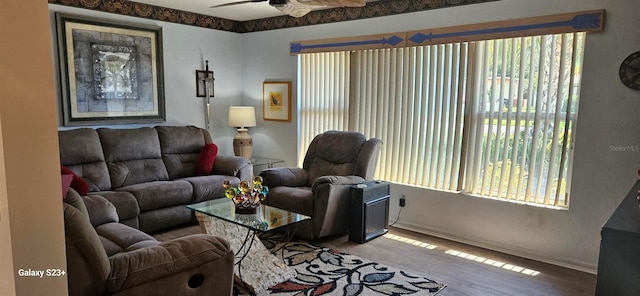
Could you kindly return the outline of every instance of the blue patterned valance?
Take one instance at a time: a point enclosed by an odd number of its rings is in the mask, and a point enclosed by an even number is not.
[[[579,12],[492,22],[487,23],[421,30],[417,31],[339,38],[301,41],[290,42],[290,53],[294,55],[304,53],[340,51],[415,46],[494,39],[561,33],[597,31],[602,31],[604,23],[604,10]]]

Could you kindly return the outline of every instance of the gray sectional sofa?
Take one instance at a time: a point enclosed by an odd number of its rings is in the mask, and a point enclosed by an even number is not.
[[[192,126],[158,126],[129,129],[101,128],[97,129],[83,128],[59,131],[60,160],[62,164],[84,179],[89,185],[89,195],[101,195],[115,206],[120,222],[148,233],[183,224],[195,222],[194,215],[184,206],[206,200],[224,197],[223,180],[230,180],[233,185],[243,181],[251,181],[253,170],[250,161],[241,157],[217,155],[211,175],[196,175],[196,161],[203,146],[213,141],[206,130]]]

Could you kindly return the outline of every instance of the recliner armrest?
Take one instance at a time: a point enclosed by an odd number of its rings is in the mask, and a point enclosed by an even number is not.
[[[308,186],[309,179],[309,175],[307,171],[301,168],[291,167],[281,167],[277,168],[272,168],[263,170],[260,175],[263,179],[265,185],[271,187],[283,186],[292,187],[297,187]]]
[[[216,280],[216,273],[233,272],[233,254],[227,241],[218,237],[205,234],[195,234],[132,251],[119,253],[110,257],[111,272],[107,280],[106,288],[109,293],[113,293],[160,280],[166,281],[166,291],[171,291],[177,284],[165,279],[178,273],[187,271],[212,261],[220,260],[223,266],[210,271],[214,274],[203,274],[205,280]]]
[[[352,176],[323,176],[319,177],[313,182],[312,187],[313,192],[319,186],[323,184],[338,185],[347,185],[349,186],[364,183],[365,179],[359,176],[355,176],[351,175]]]

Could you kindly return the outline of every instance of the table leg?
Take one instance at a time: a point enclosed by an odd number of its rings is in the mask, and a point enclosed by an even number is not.
[[[256,294],[266,290],[273,285],[286,281],[296,276],[296,270],[288,266],[280,259],[273,255],[255,235],[247,235],[248,228],[210,216],[196,212],[196,216],[202,229],[206,233],[218,236],[226,239],[237,256],[236,262],[241,259],[243,260],[235,265],[235,274],[251,292]]]

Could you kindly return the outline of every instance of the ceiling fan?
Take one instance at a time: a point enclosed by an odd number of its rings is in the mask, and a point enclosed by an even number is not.
[[[270,5],[284,13],[294,17],[301,17],[310,12],[313,8],[313,6],[336,7],[361,7],[366,5],[365,0],[243,0],[241,1],[233,2],[212,6],[210,7],[212,8],[252,3],[268,1]]]

